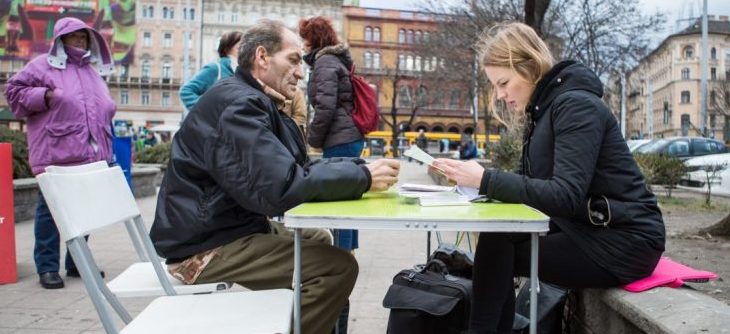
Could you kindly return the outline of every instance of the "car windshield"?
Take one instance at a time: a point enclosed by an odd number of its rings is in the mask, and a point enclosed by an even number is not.
[[[656,139],[646,144],[639,147],[636,151],[639,153],[647,154],[650,153],[655,153],[657,152],[666,145],[669,141],[665,139]]]

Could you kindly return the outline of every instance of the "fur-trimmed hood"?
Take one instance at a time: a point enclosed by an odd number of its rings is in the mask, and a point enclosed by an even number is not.
[[[309,66],[314,66],[314,63],[323,56],[327,55],[331,55],[335,56],[340,59],[347,69],[350,69],[353,63],[350,52],[349,47],[346,45],[341,43],[335,45],[323,47],[318,49],[312,50],[309,54],[305,55],[304,60]]]
[[[110,74],[114,71],[114,64],[112,54],[109,47],[101,34],[80,20],[72,17],[66,17],[58,20],[54,27],[54,38],[47,56],[47,60],[50,66],[60,69],[65,69],[68,56],[65,51],[61,36],[83,29],[87,30],[89,37],[89,42],[90,62],[95,65],[97,72],[102,76]]]

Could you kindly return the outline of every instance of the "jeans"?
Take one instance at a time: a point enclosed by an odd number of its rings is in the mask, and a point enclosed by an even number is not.
[[[360,157],[364,146],[364,140],[358,140],[349,143],[341,144],[326,148],[323,149],[323,158],[346,157]],[[335,245],[342,249],[348,250],[353,250],[359,248],[358,237],[358,231],[356,230],[343,229],[335,232]]]
[[[59,272],[60,250],[60,236],[57,228],[43,195],[39,191],[35,217],[34,232],[35,236],[34,259],[36,265],[37,273],[40,274],[48,272]],[[74,262],[67,250],[65,258],[65,270],[76,269]]]

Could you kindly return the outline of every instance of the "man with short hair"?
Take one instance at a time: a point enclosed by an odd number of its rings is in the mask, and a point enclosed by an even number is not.
[[[368,164],[358,158],[340,158],[309,161],[304,138],[293,120],[280,110],[295,94],[297,81],[302,79],[302,46],[298,37],[279,22],[261,21],[247,31],[241,43],[236,73],[231,77],[221,80],[204,94],[192,110],[173,139],[170,162],[160,189],[155,220],[150,233],[158,254],[167,259],[169,273],[188,284],[220,281],[235,282],[252,289],[291,288],[293,271],[293,234],[277,223],[270,222],[269,217],[278,216],[302,202],[358,199],[365,191],[384,191],[397,181],[399,162],[383,158]],[[351,254],[331,246],[331,235],[309,232],[310,239],[302,241],[302,333],[322,334],[330,332],[355,283],[358,270],[356,261]]]

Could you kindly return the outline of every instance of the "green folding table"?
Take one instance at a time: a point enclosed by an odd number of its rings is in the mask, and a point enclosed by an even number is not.
[[[531,271],[530,334],[536,333],[537,298],[538,287],[537,268],[539,234],[548,232],[549,226],[549,217],[534,209],[522,204],[486,203],[476,203],[466,206],[443,206],[423,207],[413,200],[404,198],[392,191],[379,193],[366,193],[360,200],[325,202],[312,202],[302,204],[288,211],[284,216],[285,227],[294,229],[295,241],[295,262],[293,282],[294,292],[294,334],[301,334],[301,228],[312,228],[353,229],[431,231],[503,232],[531,233]]]

